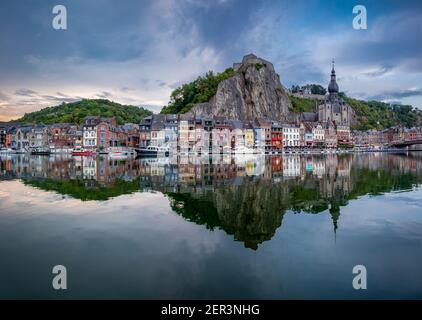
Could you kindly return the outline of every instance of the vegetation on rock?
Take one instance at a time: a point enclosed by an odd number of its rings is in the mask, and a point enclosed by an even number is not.
[[[204,77],[199,77],[192,82],[183,85],[173,91],[171,95],[169,104],[161,110],[161,114],[175,114],[186,113],[192,108],[194,104],[207,102],[216,94],[219,83],[235,75],[233,68],[227,68],[224,72],[215,74],[211,70]]]

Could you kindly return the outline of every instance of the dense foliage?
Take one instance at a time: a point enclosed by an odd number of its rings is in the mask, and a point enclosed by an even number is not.
[[[289,110],[292,112],[298,113],[303,112],[311,112],[315,111],[317,107],[320,103],[321,102],[316,99],[309,99],[292,96],[289,96],[289,99],[293,107]]]
[[[139,123],[141,119],[152,114],[152,112],[143,108],[127,105],[122,105],[118,103],[107,100],[97,99],[84,99],[80,101],[72,103],[63,103],[57,106],[45,108],[39,111],[25,114],[22,118],[16,121],[23,123],[49,124],[60,123],[64,123],[81,124],[86,116],[116,117],[118,124],[131,123]]]
[[[408,105],[393,105],[377,101],[364,101],[355,99],[348,97],[343,93],[339,94],[353,109],[356,115],[357,124],[352,128],[358,130],[367,130],[374,129],[381,130],[398,125],[408,127],[417,126],[422,124],[422,112]],[[309,112],[313,112],[320,102],[316,99],[303,98],[294,96],[288,96],[293,107],[289,110],[294,113]]]
[[[175,114],[188,112],[194,104],[207,102],[216,94],[219,83],[235,75],[233,68],[227,68],[224,72],[215,74],[211,70],[204,77],[199,77],[192,82],[183,85],[173,91],[171,95],[169,104],[161,110],[161,114]]]
[[[318,84],[306,84],[308,85],[300,86],[296,85],[292,85],[291,89],[290,89],[292,93],[297,93],[302,90],[305,91],[306,89],[310,89],[311,94],[320,95],[325,95],[327,91],[326,90],[324,87]]]
[[[380,130],[399,125],[407,127],[411,127],[422,123],[422,112],[408,105],[392,105],[377,101],[363,101],[347,97],[343,93],[343,97],[348,104],[352,107],[356,114],[358,124],[353,128],[359,130],[363,130],[376,129]]]

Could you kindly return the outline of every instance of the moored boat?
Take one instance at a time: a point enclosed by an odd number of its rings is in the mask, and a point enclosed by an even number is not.
[[[93,155],[93,151],[92,150],[88,150],[81,147],[75,147],[72,152],[72,156],[91,156]]]
[[[126,159],[132,157],[136,157],[136,152],[131,148],[115,147],[111,147],[107,150],[109,158],[118,159]]]
[[[11,154],[16,153],[16,151],[10,148],[1,148],[0,150],[0,154]]]
[[[236,147],[234,153],[237,154],[253,154],[255,153],[254,149],[246,147],[247,146],[238,146],[240,147]]]
[[[48,155],[50,154],[50,150],[49,148],[45,148],[39,147],[40,148],[35,148],[31,150],[30,154],[33,155]]]
[[[148,147],[140,148],[136,149],[138,156],[145,157],[154,157],[163,156],[168,157],[170,153],[169,149],[165,147],[150,146],[146,146]]]

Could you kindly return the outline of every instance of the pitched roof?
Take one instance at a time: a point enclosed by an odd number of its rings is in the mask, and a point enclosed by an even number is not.
[[[305,112],[301,113],[300,119],[303,121],[316,122],[318,119],[318,114],[315,112]]]

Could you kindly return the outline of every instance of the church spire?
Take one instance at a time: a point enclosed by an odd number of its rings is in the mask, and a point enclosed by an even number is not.
[[[328,87],[328,91],[330,94],[334,93],[338,93],[339,92],[339,88],[337,83],[336,80],[335,66],[335,62],[333,58],[332,63],[331,80]]]

